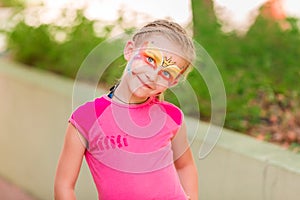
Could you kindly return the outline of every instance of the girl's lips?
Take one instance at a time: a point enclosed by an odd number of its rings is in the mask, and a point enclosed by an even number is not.
[[[145,86],[147,88],[152,89],[153,91],[154,87],[146,83],[138,76],[137,77],[144,87]]]

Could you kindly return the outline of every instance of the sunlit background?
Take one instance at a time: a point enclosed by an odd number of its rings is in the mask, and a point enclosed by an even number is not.
[[[116,0],[112,1],[106,0],[75,0],[64,0],[57,1],[45,0],[27,0],[27,2],[33,5],[44,3],[49,9],[49,13],[47,12],[49,19],[55,16],[57,9],[67,6],[81,7],[86,5],[88,8],[87,14],[89,17],[108,21],[113,21],[117,19],[119,10],[124,11],[128,20],[132,20],[135,15],[133,14],[138,14],[138,18],[135,18],[134,23],[142,23],[150,17],[153,18],[163,18],[168,17],[184,25],[189,23],[191,20],[191,8],[189,0],[170,1],[168,0],[160,0],[155,3],[152,1],[128,0]],[[216,8],[221,8],[222,12],[217,12],[219,19],[225,21],[234,29],[244,28],[250,25],[249,22],[253,21],[253,17],[257,16],[257,10],[268,0],[214,0]],[[281,0],[283,10],[287,16],[300,17],[300,0]]]
[[[116,21],[121,13],[124,18],[124,23],[129,25],[140,26],[150,19],[161,18],[167,18],[172,19],[184,26],[188,26],[192,22],[191,4],[190,0],[169,1],[170,0],[159,0],[157,4],[152,1],[128,0],[116,0],[112,1],[106,0],[62,0],[58,1],[46,0],[24,0],[28,5],[28,14],[34,12],[39,9],[38,16],[39,20],[43,23],[50,23],[54,22],[59,23],[65,23],[64,21],[60,22],[59,17],[62,9],[68,7],[81,8],[86,7],[86,16],[90,19],[100,20],[105,25],[110,23]],[[222,30],[225,32],[235,31],[245,33],[254,22],[258,14],[258,9],[268,0],[214,0],[215,4],[215,12],[222,25]],[[281,0],[281,9],[287,17],[300,17],[300,1],[296,0]],[[2,18],[10,13],[2,9],[0,13],[0,18]],[[0,36],[0,51],[4,49],[4,39]],[[35,14],[28,22],[30,24],[37,20]],[[43,8],[39,7],[43,3]]]

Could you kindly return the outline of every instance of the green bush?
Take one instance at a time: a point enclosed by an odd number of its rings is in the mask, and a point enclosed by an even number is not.
[[[94,29],[96,21],[89,20],[84,15],[82,10],[76,10],[76,17],[72,23],[66,26],[57,26],[53,24],[41,24],[37,26],[32,26],[27,24],[23,18],[10,30],[6,30],[8,53],[14,60],[28,65],[29,66],[46,70],[72,78],[75,78],[80,67],[88,55],[94,48],[108,37],[112,30],[112,26],[110,25],[105,26],[102,30],[101,36],[97,35]],[[114,70],[113,67],[109,67],[105,72],[103,80],[113,82],[112,75],[120,74],[120,70]],[[93,68],[98,66],[92,66],[87,70],[85,70],[84,78],[87,79],[95,77]],[[120,58],[111,65],[123,65],[124,61]],[[56,37],[57,34],[61,34],[66,35],[65,39],[59,41]],[[104,59],[108,55],[99,55],[99,60]]]
[[[77,11],[77,16],[72,27],[59,27],[49,24],[42,24],[36,27],[26,24],[24,20],[22,20],[11,30],[7,33],[8,39],[7,45],[10,52],[14,59],[25,64],[39,68],[48,70],[53,72],[59,74],[73,78],[75,78],[77,72],[81,64],[90,51],[99,43],[106,38],[96,36],[93,26],[94,22],[89,20],[83,15],[81,11]],[[57,41],[54,36],[59,31],[67,34],[67,38],[62,42]]]
[[[221,31],[221,26],[215,16],[213,9],[213,4],[208,1],[192,0],[194,32],[194,37],[208,52],[215,61],[222,76],[225,85],[227,97],[227,113],[225,127],[243,132],[251,132],[256,129],[253,127],[264,125],[264,129],[261,128],[262,134],[266,134],[267,127],[273,127],[273,134],[281,128],[274,129],[275,125],[278,127],[285,127],[282,117],[277,115],[284,113],[284,115],[298,115],[300,110],[296,107],[300,102],[299,98],[300,94],[299,88],[300,82],[300,69],[298,61],[298,57],[300,54],[300,39],[299,28],[297,24],[299,20],[295,19],[287,19],[286,23],[290,25],[289,29],[285,30],[281,28],[279,22],[266,18],[261,15],[257,18],[255,23],[245,35],[241,37],[233,32],[225,34]],[[205,107],[211,97],[202,94],[206,89],[199,83],[197,87],[200,100],[205,106],[200,109],[206,114],[210,112],[209,107]],[[299,121],[294,123],[290,122],[290,131],[296,132],[300,126]],[[276,100],[277,96],[285,96],[286,106],[281,101]],[[274,113],[272,108],[280,108],[280,112]],[[271,118],[281,119],[274,124]],[[281,142],[290,142],[288,139]]]

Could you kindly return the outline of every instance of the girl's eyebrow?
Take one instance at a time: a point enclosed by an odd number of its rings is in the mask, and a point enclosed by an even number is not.
[[[157,50],[152,50],[151,52],[151,49],[149,53],[154,53],[149,56],[153,56],[153,58],[157,63],[157,61],[161,62],[157,64],[161,64],[162,60],[161,54],[159,55],[155,52],[152,51],[159,51]]]
[[[142,50],[143,54],[152,58],[155,60],[156,64],[161,65],[163,61],[163,57],[161,52],[157,49],[151,49],[147,48],[149,49],[145,48],[147,49]]]

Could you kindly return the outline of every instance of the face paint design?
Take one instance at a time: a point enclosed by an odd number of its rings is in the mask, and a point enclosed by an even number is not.
[[[172,61],[172,57],[167,58],[166,56],[163,56],[163,54],[159,49],[149,42],[145,42],[143,46],[141,48],[138,53],[138,57],[142,59],[147,65],[151,67],[155,70],[158,70],[158,75],[159,75],[167,81],[168,81],[169,85],[172,85],[176,83],[178,79],[182,74],[182,69],[177,66],[176,62]]]

